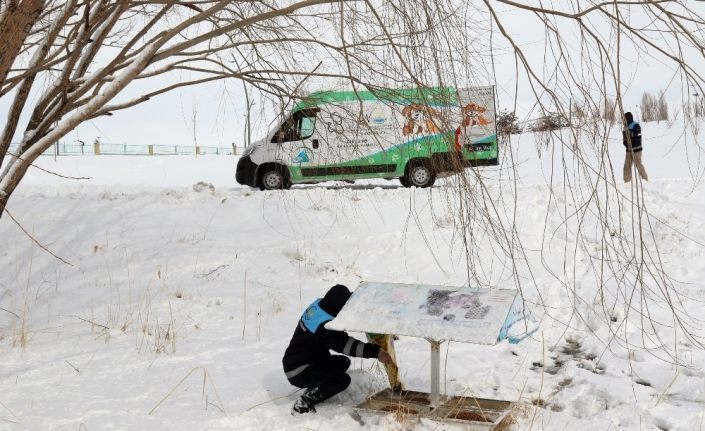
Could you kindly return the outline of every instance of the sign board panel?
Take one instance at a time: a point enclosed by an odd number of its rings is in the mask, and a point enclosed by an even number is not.
[[[537,326],[525,310],[517,289],[483,289],[467,287],[454,287],[427,285],[369,282],[361,282],[337,317],[325,326],[331,329],[401,335],[432,339],[492,345],[504,339],[514,342],[518,342],[536,330]]]

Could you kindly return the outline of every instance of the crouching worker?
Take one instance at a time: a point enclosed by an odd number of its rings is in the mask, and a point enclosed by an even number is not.
[[[334,285],[323,297],[316,300],[305,310],[297,325],[292,338],[283,358],[283,365],[287,378],[291,384],[305,390],[292,409],[292,414],[298,413],[315,412],[315,405],[346,389],[350,383],[350,377],[346,372],[352,362],[348,357],[341,355],[331,355],[329,349],[350,356],[365,358],[375,358],[388,365],[394,361],[387,352],[376,345],[359,341],[349,336],[346,332],[327,329],[324,325],[335,318],[352,294],[344,285]]]

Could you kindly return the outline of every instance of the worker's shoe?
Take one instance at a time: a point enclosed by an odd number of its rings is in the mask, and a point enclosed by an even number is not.
[[[308,413],[315,413],[316,411],[314,405],[309,403],[302,398],[304,397],[299,397],[301,398],[297,399],[292,408],[292,415]]]
[[[292,415],[298,414],[311,413],[317,412],[314,406],[317,401],[319,397],[319,393],[318,388],[311,388],[313,389],[308,389],[297,399],[292,408]]]

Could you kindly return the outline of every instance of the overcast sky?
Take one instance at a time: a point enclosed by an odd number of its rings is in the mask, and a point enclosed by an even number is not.
[[[81,140],[88,143],[100,137],[101,141],[111,143],[177,145],[229,146],[233,143],[242,147],[244,140],[243,126],[246,113],[242,85],[239,81],[231,80],[227,82],[214,83],[167,93],[128,110],[116,112],[113,116],[93,120],[83,124],[65,138],[67,142]],[[661,89],[667,90],[667,96],[672,105],[680,104],[682,85],[673,67],[656,60],[637,56],[624,49],[621,65],[625,85],[624,100],[625,110],[635,110],[645,90],[655,94]],[[541,26],[527,18],[527,11],[513,11],[508,7],[500,7],[500,17],[532,61],[543,61],[545,34]],[[495,28],[494,49],[496,82],[490,77],[478,84],[496,84],[501,108],[513,108],[516,82],[514,56]],[[524,80],[520,79],[517,100],[517,110],[520,117],[531,117],[535,98]],[[265,135],[271,115],[266,118],[256,115],[261,120],[255,123],[253,139]],[[705,2],[690,1],[689,5],[705,17]],[[0,116],[5,117],[10,98],[0,99]],[[694,54],[689,58],[694,64],[703,63],[701,70],[705,70],[705,63],[701,55]],[[565,36],[579,38],[570,28],[565,28]],[[140,88],[136,87],[129,91],[133,94],[139,94]],[[492,68],[486,65],[486,72]],[[264,108],[270,113],[272,108]]]

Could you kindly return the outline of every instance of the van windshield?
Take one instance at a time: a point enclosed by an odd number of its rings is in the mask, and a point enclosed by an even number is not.
[[[272,143],[279,143],[302,140],[310,138],[313,134],[315,130],[315,124],[316,116],[320,109],[318,108],[311,108],[298,111],[281,124],[279,129],[272,138]]]

